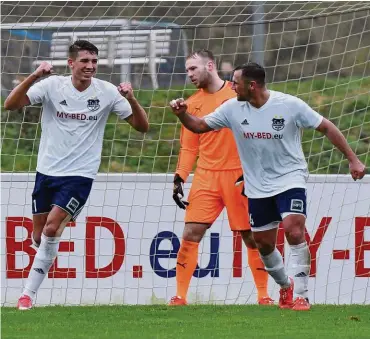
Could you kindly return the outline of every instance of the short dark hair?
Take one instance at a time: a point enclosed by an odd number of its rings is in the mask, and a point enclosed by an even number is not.
[[[94,54],[98,55],[99,50],[98,49],[95,45],[86,40],[76,40],[69,48],[69,57],[73,59],[77,58],[78,52],[83,50],[88,51],[92,54]]]
[[[263,85],[265,84],[265,72],[264,68],[260,65],[256,63],[250,62],[252,63],[247,63],[240,66],[237,66],[234,70],[234,72],[238,70],[242,70],[242,77],[250,79],[256,81],[258,84]]]
[[[207,58],[213,61],[215,61],[215,58],[213,54],[210,50],[203,49],[195,51],[188,55],[186,59],[195,58],[193,57],[197,56],[204,58]]]

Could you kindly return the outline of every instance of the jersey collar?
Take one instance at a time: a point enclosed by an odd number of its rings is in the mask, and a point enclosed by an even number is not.
[[[85,95],[85,94],[89,92],[94,85],[93,82],[93,77],[90,85],[90,86],[83,91],[82,92],[77,90],[73,84],[72,81],[72,76],[69,76],[69,78],[68,82],[70,87],[72,91],[77,97],[81,97]]]
[[[248,106],[250,107],[250,109],[257,111],[261,111],[265,109],[270,103],[273,95],[273,91],[269,90],[268,90],[270,95],[269,96],[269,97],[265,104],[259,108],[254,107],[254,106],[249,103],[248,102]],[[244,106],[247,105],[247,101],[243,102]]]

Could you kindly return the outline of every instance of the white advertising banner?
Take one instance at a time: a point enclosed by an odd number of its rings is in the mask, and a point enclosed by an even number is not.
[[[177,208],[172,199],[172,175],[100,174],[95,182],[89,200],[75,223],[70,223],[63,234],[57,260],[42,285],[37,297],[37,305],[136,304],[166,303],[176,293],[176,257],[180,244],[183,227],[184,211]],[[349,176],[311,176],[308,185],[308,212],[306,238],[309,244],[311,253],[310,301],[314,303],[355,304],[370,304],[370,181],[368,177],[354,183]],[[189,302],[229,304],[256,303],[256,293],[251,273],[247,265],[247,253],[240,237],[230,231],[226,214],[224,211],[208,231],[200,246],[198,267],[194,274],[189,293]],[[1,301],[4,306],[15,305],[23,287],[36,251],[31,245],[32,218],[31,209],[31,195],[35,174],[1,174]],[[284,255],[285,263],[289,264],[289,246],[284,243],[284,234],[279,231],[279,249]],[[270,278],[269,291],[277,301],[279,288]]]

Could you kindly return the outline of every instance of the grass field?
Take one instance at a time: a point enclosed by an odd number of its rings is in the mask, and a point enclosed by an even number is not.
[[[326,306],[320,305],[314,306],[310,312],[296,312],[289,310],[280,310],[276,307],[242,306],[215,306],[207,305],[170,308],[164,305],[154,306],[105,306],[83,307],[52,307],[38,308],[25,312],[20,312],[13,308],[2,308],[2,339],[98,339],[147,338],[174,338],[178,339],[189,338],[246,338],[273,339],[340,338],[352,339],[370,338],[370,307],[354,305],[346,306]]]

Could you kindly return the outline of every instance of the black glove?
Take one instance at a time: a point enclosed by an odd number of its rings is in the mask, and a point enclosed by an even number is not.
[[[183,200],[184,195],[183,188],[184,180],[177,174],[175,174],[174,181],[173,194],[173,198],[177,205],[182,209],[186,209],[186,205],[187,206],[190,204],[185,200]]]
[[[235,184],[235,186],[239,186],[239,185],[243,184],[244,180],[244,178],[242,174],[236,181]]]
[[[242,174],[235,182],[235,186],[238,186],[243,184],[244,185],[244,178]],[[246,196],[244,192],[244,187],[243,185],[242,193],[241,191],[242,196]]]

